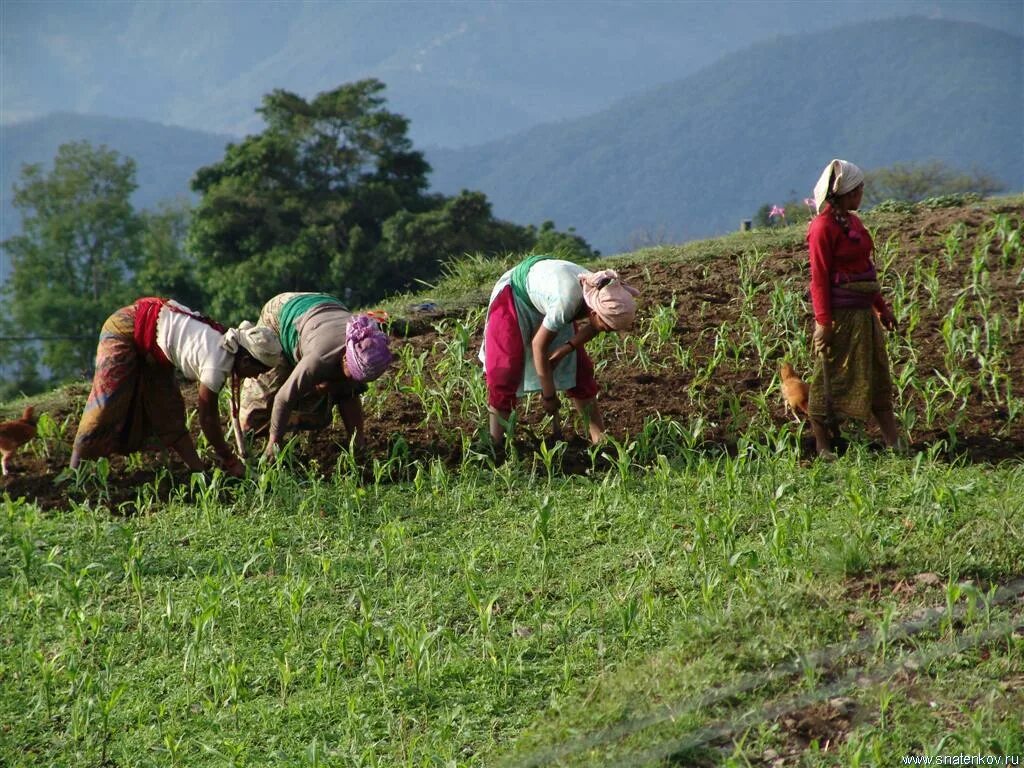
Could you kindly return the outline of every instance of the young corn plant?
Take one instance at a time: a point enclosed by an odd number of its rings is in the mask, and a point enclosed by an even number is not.
[[[966,227],[963,222],[957,222],[943,238],[943,247],[942,254],[944,258],[947,269],[952,269],[953,265],[962,256],[963,250],[962,245],[967,236],[967,232]]]
[[[999,265],[1004,269],[1010,269],[1024,253],[1024,236],[1022,232],[1021,220],[1008,214],[1001,213],[995,215],[990,222],[990,227],[986,234],[1000,248],[1000,256]]]
[[[918,283],[924,291],[927,298],[926,306],[933,311],[938,308],[938,302],[941,295],[941,285],[938,273],[938,262],[934,260],[930,260],[926,262],[918,262],[914,269],[919,270]]]
[[[893,234],[879,247],[876,233],[872,233],[872,237],[876,244],[876,263],[880,265],[880,272],[887,275],[893,268],[896,260],[899,256],[899,246],[898,235]]]
[[[37,458],[63,463],[70,454],[68,448],[69,444],[68,433],[72,417],[68,415],[59,424],[50,413],[44,412],[39,415],[36,426],[37,430],[37,438],[29,443],[30,449]]]
[[[890,279],[889,296],[893,312],[900,326],[908,326],[909,310],[915,303],[908,289],[908,281],[904,275],[892,272],[886,272]]]
[[[989,230],[980,235],[971,253],[971,261],[968,276],[968,285],[972,294],[976,296],[990,291],[990,276],[988,263],[989,253],[993,232]]]
[[[433,648],[440,632],[440,627],[429,632],[425,623],[421,622],[417,625],[400,623],[395,627],[398,644],[407,660],[406,666],[412,669],[413,675],[413,686],[417,689],[424,689],[429,687],[431,678],[432,662],[434,655]]]
[[[755,248],[742,253],[737,259],[737,263],[741,301],[741,311],[754,312],[757,297],[764,288],[765,256]]]
[[[535,463],[538,457],[542,464],[549,486],[553,481],[556,470],[560,469],[561,461],[568,447],[567,443],[560,440],[555,442],[553,446],[549,448],[546,440],[541,440],[538,450],[534,457]]]
[[[127,556],[123,564],[123,569],[126,577],[130,582],[138,603],[138,616],[137,631],[142,635],[144,628],[145,608],[144,604],[142,570],[141,565],[144,549],[141,536],[134,536],[128,549]]]
[[[468,570],[464,575],[467,599],[476,619],[476,629],[481,640],[484,659],[493,656],[492,641],[492,632],[495,608],[499,597],[499,593],[488,594]]]
[[[670,304],[655,307],[650,317],[641,323],[640,336],[646,339],[650,344],[652,351],[659,353],[674,341],[674,333],[678,315],[676,305],[677,297],[673,295]]]
[[[1011,390],[1011,383],[1008,378],[1005,383],[1006,391],[1004,402],[1006,413],[1006,417],[1005,422],[1001,429],[1001,434],[1009,434],[1014,424],[1024,416],[1024,398],[1018,398],[1014,396]]]
[[[655,366],[650,351],[649,335],[645,335],[632,338],[629,343],[635,350],[634,354],[629,360],[628,365],[633,368],[645,373],[650,372]]]
[[[784,343],[783,337],[769,329],[766,325],[758,322],[751,327],[748,338],[750,344],[753,349],[757,366],[757,373],[762,376],[774,369],[774,364],[777,359],[787,357],[786,350],[782,350]]]
[[[606,449],[601,451],[601,454],[615,470],[617,478],[620,483],[626,483],[631,479],[634,462],[633,454],[636,444],[635,442],[626,443],[609,436],[606,440],[607,447],[612,449],[614,453]]]
[[[925,427],[929,429],[933,428],[937,417],[942,407],[942,400],[944,393],[944,388],[937,383],[934,379],[930,378],[925,381],[923,390],[921,394],[924,407],[924,413]]]
[[[945,344],[944,358],[947,369],[952,370],[959,367],[967,354],[967,334],[963,328],[967,295],[962,292],[943,318],[940,328],[940,333]]]

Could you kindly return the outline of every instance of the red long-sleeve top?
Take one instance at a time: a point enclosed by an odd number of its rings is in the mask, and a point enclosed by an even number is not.
[[[824,211],[811,221],[807,234],[810,268],[810,294],[816,322],[825,325],[831,322],[831,287],[836,282],[842,282],[843,276],[859,274],[871,270],[872,263],[873,242],[869,232],[856,215],[848,214],[849,234],[835,220],[828,206]],[[880,292],[873,298],[873,307],[880,312],[885,312],[886,304]]]

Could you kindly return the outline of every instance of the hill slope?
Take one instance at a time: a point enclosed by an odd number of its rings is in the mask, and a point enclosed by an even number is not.
[[[707,448],[733,450],[742,435],[769,434],[787,419],[776,390],[778,362],[788,360],[801,371],[810,371],[807,254],[803,227],[797,225],[629,253],[606,261],[642,292],[638,325],[627,338],[604,333],[587,346],[599,372],[602,406],[611,435],[629,441],[647,432],[649,420],[672,419],[691,425]],[[1024,246],[1012,234],[1024,224],[1024,196],[1011,196],[950,209],[919,206],[911,213],[866,213],[865,222],[875,234],[876,256],[886,294],[902,329],[888,340],[894,378],[904,378],[899,412],[917,449],[939,447],[984,462],[1024,457],[1024,389],[1010,374],[1024,368],[1024,329],[1012,319],[1019,315],[1019,283],[1024,275]],[[466,457],[467,445],[453,435],[471,435],[486,418],[486,398],[477,354],[483,333],[483,310],[495,280],[522,255],[511,255],[505,260],[470,258],[453,264],[449,276],[425,293],[397,296],[382,305],[391,315],[396,357],[394,369],[367,396],[369,448],[387,456],[397,435],[402,435],[408,454],[426,460],[439,457],[456,465]],[[62,447],[31,462],[25,474],[0,480],[0,493],[34,496],[47,505],[65,499],[68,490],[52,481],[63,466]],[[338,451],[338,430],[310,434],[306,450],[329,475]],[[46,395],[29,400],[74,427],[87,393],[87,381],[81,381],[69,403],[50,404]],[[544,413],[535,407],[519,415],[526,433],[520,449],[536,449]],[[586,464],[586,448],[575,438],[563,466],[573,472]],[[0,420],[17,417],[25,402],[0,403]],[[941,389],[939,376],[948,378],[950,390]],[[409,309],[434,304],[431,310]]]
[[[866,216],[879,238],[883,286],[902,325],[888,340],[901,420],[912,435],[916,455],[906,458],[873,448],[855,427],[837,462],[805,462],[809,430],[784,414],[775,374],[783,358],[808,371],[805,250],[799,225],[637,253],[613,263],[644,292],[638,328],[626,338],[606,333],[590,341],[612,442],[590,451],[572,422],[567,441],[553,444],[536,397],[519,414],[511,459],[495,467],[474,436],[487,419],[486,395],[475,353],[481,334],[482,310],[451,311],[459,295],[486,292],[502,264],[468,260],[430,294],[449,315],[416,337],[395,340],[395,367],[365,393],[367,452],[352,451],[340,423],[292,441],[278,463],[251,462],[248,480],[193,474],[155,452],[64,472],[86,386],[39,399],[40,436],[15,456],[0,486],[0,625],[14,641],[2,644],[0,765],[18,766],[156,762],[219,768],[226,753],[286,765],[633,766],[845,766],[892,763],[883,757],[941,749],[968,754],[1021,754],[1024,737],[1024,601],[1024,402],[1019,294],[1024,196],[964,207]],[[0,407],[0,419],[20,412],[20,403]]]
[[[524,222],[553,218],[560,226],[573,226],[605,253],[637,243],[637,234],[680,240],[728,231],[763,203],[808,194],[822,166],[833,156],[847,157],[867,168],[936,157],[962,169],[976,167],[999,177],[1013,189],[1024,187],[1022,71],[1024,67],[1024,39],[970,24],[903,18],[854,26],[828,33],[781,38],[729,56],[693,76],[625,100],[592,117],[539,127],[511,138],[463,150],[430,151],[436,189],[448,193],[464,187],[485,191],[501,217]]]
[[[42,118],[0,127],[0,241],[17,232],[18,224],[11,204],[13,183],[19,181],[23,164],[42,163],[49,166],[61,144],[76,141],[87,141],[94,145],[103,145],[135,160],[138,186],[133,202],[139,208],[151,208],[161,201],[190,195],[189,182],[196,169],[222,157],[226,145],[233,137],[160,124],[142,120],[64,113],[58,113]]]
[[[571,422],[567,441],[553,444],[536,397],[518,413],[514,453],[497,467],[473,437],[487,420],[486,395],[475,354],[482,331],[482,302],[503,264],[467,259],[428,294],[447,314],[418,335],[394,340],[396,365],[364,394],[368,447],[352,453],[341,423],[292,441],[278,463],[251,462],[248,480],[196,475],[153,452],[64,472],[87,384],[31,400],[42,414],[39,437],[15,456],[0,483],[0,623],[5,632],[0,679],[0,764],[14,766],[157,762],[220,768],[228,754],[287,765],[529,765],[844,766],[893,763],[882,756],[927,753],[1020,754],[1024,743],[1024,601],[1024,385],[1020,292],[1024,196],[957,208],[867,215],[878,242],[883,285],[901,325],[888,339],[900,416],[917,454],[906,458],[873,448],[855,426],[844,425],[848,443],[837,462],[804,461],[811,437],[783,412],[776,373],[783,358],[809,370],[804,228],[792,226],[631,254],[612,263],[643,292],[639,324],[627,338],[605,333],[591,342],[607,424],[616,441],[590,451]],[[20,413],[23,402],[0,405],[0,420]],[[408,298],[388,307],[394,320],[410,311]],[[468,313],[453,306],[470,294],[479,298]]]

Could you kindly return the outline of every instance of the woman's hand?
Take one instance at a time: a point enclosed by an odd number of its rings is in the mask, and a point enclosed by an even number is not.
[[[263,453],[263,458],[268,461],[272,460],[278,456],[280,452],[280,446],[275,440],[268,440]]]
[[[200,425],[202,431],[220,459],[225,472],[236,477],[244,476],[245,469],[224,439],[223,431],[218,412],[218,393],[210,389],[204,384],[200,383],[198,389],[197,408]]]
[[[831,323],[824,325],[816,322],[814,333],[812,339],[812,349],[815,355],[824,353],[829,347],[831,343],[833,335],[833,327]]]
[[[552,417],[552,433],[553,437],[556,441],[562,439],[562,426],[559,417],[559,398],[557,392],[549,396],[542,395],[542,406],[546,414]]]
[[[548,359],[552,367],[556,365],[564,358],[577,351],[572,342],[560,345],[548,358]]]
[[[234,477],[239,478],[245,476],[245,464],[236,456],[232,454],[222,458],[222,465],[225,472]]]
[[[889,331],[895,331],[898,325],[897,320],[891,308],[887,304],[883,310],[878,312],[879,318],[884,328]]]

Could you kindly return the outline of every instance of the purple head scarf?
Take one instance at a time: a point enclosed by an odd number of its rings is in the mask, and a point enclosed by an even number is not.
[[[380,377],[392,362],[392,355],[389,349],[389,340],[376,321],[364,314],[352,316],[347,325],[346,332],[346,353],[345,358],[350,376],[357,381],[362,382],[372,381]]]

